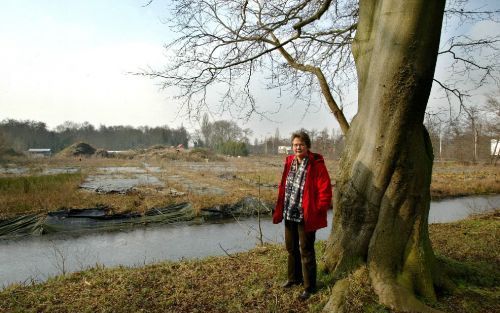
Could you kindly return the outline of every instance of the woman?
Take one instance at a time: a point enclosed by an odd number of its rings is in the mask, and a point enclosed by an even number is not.
[[[301,131],[292,134],[292,149],[294,153],[286,158],[278,195],[277,203],[273,215],[273,223],[277,224],[285,219],[285,241],[288,254],[288,280],[282,287],[288,288],[294,285],[303,284],[304,290],[299,299],[306,300],[316,289],[316,260],[314,247],[316,230],[327,226],[327,210],[331,208],[332,190],[330,178],[322,156],[309,150],[311,146],[311,142],[307,133]]]

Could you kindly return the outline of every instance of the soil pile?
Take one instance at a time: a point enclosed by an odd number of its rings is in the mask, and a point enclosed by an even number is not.
[[[218,155],[212,150],[204,148],[195,148],[189,151],[189,160],[198,161],[221,161],[225,160],[222,156]]]
[[[171,160],[177,160],[191,162],[197,162],[220,161],[225,161],[225,158],[217,154],[213,151],[209,149],[204,148],[200,148],[186,149],[180,145],[176,146],[167,147],[162,145],[156,145],[147,149],[143,149],[138,151],[139,153],[138,158],[145,158],[143,157]]]
[[[91,156],[96,152],[95,148],[88,144],[83,142],[79,142],[72,145],[62,150],[59,154],[60,156],[69,157],[90,156]]]

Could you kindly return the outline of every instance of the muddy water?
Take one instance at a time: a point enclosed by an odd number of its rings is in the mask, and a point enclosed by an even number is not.
[[[16,282],[42,281],[51,276],[85,269],[96,265],[113,266],[119,265],[138,266],[163,260],[178,260],[184,258],[198,258],[208,256],[225,254],[224,250],[231,253],[249,250],[257,244],[257,220],[253,218],[237,222],[233,221],[219,224],[189,225],[183,224],[135,229],[130,231],[88,234],[81,236],[71,236],[51,235],[13,240],[0,241],[0,287]],[[500,207],[500,195],[484,197],[471,197],[432,202],[429,217],[430,223],[450,222],[464,218],[473,213],[478,213]],[[283,225],[274,225],[268,218],[262,221],[264,240],[268,242],[283,242]],[[318,231],[317,239],[326,239],[330,231],[330,227]],[[329,224],[333,217],[330,211]]]

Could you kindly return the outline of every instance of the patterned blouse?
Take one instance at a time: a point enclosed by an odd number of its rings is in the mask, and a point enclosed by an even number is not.
[[[299,223],[303,221],[303,216],[302,199],[305,182],[307,171],[308,158],[306,157],[299,163],[296,157],[292,162],[290,170],[286,179],[285,190],[285,198],[283,214],[284,219],[290,221],[299,222]]]

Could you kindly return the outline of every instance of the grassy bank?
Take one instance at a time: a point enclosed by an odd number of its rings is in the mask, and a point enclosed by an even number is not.
[[[327,274],[319,273],[320,289],[309,301],[301,302],[296,299],[302,289],[298,287],[286,291],[280,288],[280,283],[285,280],[286,254],[282,245],[267,245],[248,252],[228,256],[178,262],[165,262],[138,268],[95,268],[81,272],[53,278],[43,284],[23,286],[11,286],[0,292],[0,312],[319,312],[328,299],[331,281]],[[500,312],[500,257],[497,249],[500,245],[500,210],[494,214],[484,215],[456,223],[431,225],[430,234],[438,257],[452,277],[456,288],[453,293],[440,295],[439,302],[432,305],[446,312],[463,313],[481,313]],[[350,313],[373,312],[383,313],[392,311],[376,303],[376,297],[369,287],[366,270],[362,269],[352,276],[353,281],[347,297]],[[317,250],[319,259],[323,253],[324,242],[319,242]]]

